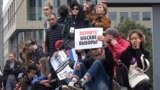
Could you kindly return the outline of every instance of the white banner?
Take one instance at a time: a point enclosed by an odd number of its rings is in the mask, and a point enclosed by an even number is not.
[[[79,29],[76,29],[75,32],[75,48],[76,50],[81,49],[86,49],[97,48],[102,47],[102,41],[100,41],[97,39],[100,34],[101,36],[103,32],[103,28],[83,28]]]

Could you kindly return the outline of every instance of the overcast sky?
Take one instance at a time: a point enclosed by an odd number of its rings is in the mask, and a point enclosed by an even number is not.
[[[9,0],[3,0],[3,11],[5,7],[8,1]]]

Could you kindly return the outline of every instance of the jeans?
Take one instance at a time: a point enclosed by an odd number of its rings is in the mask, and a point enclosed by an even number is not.
[[[16,86],[16,80],[7,80],[6,85],[6,90],[14,90]]]
[[[109,75],[107,75],[101,62],[102,61],[96,60],[95,60],[91,66],[87,71],[86,68],[83,63],[79,63],[80,65],[80,70],[76,70],[74,71],[74,75],[78,76],[79,78],[83,78],[83,77],[85,74],[89,76],[90,76],[91,80],[90,81],[86,83],[85,88],[85,90],[110,90],[109,87],[110,83],[109,82],[110,78]]]

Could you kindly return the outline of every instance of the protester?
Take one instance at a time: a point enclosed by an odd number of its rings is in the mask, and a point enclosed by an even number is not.
[[[4,69],[3,75],[4,81],[3,82],[5,89],[6,90],[14,90],[16,86],[18,74],[22,71],[20,71],[20,66],[19,62],[16,61],[16,54],[14,52],[10,52],[8,55],[8,60],[6,62]]]
[[[58,13],[60,16],[60,18],[56,21],[59,23],[64,25],[65,24],[65,20],[69,15],[69,10],[67,6],[65,5],[63,5],[58,8]]]
[[[51,27],[50,28],[46,30],[46,38],[45,43],[46,49],[45,47],[46,53],[46,55],[50,57],[52,56],[52,55],[56,50],[56,48],[54,46],[56,41],[61,40],[62,40],[62,35],[61,35],[63,27],[63,26],[57,23],[57,18],[55,14],[52,14],[49,18],[48,20],[50,24]]]
[[[92,16],[90,22],[91,20],[91,24],[96,27],[102,27],[104,31],[105,30],[107,29],[111,26],[111,22],[110,19],[106,16],[107,12],[107,8],[106,5],[105,5],[101,3],[100,3],[98,4],[97,4],[94,11],[95,13],[96,14]]]
[[[47,60],[44,56],[43,58],[40,58],[39,63],[39,67],[38,67],[40,70],[40,75],[38,75],[38,76],[33,78],[32,82],[33,86],[32,90],[37,90],[35,89],[40,90],[50,90],[51,87],[50,82],[47,78],[50,72],[47,67],[46,64],[47,66],[46,62],[47,64]]]
[[[144,74],[149,68],[149,61],[147,60],[151,59],[149,57],[149,52],[144,48],[144,44],[145,38],[143,33],[139,30],[134,30],[130,32],[128,36],[129,41],[131,45],[130,47],[129,47],[121,54],[120,59],[125,66],[126,64],[126,66],[128,70],[128,75],[129,81],[128,81],[130,85],[131,86],[126,85],[126,87],[130,88],[130,87],[134,90],[150,90],[150,83],[149,79],[146,75],[146,73],[144,76]],[[138,77],[139,75],[139,79]]]
[[[101,48],[91,49],[92,58],[88,58],[88,59],[83,61],[82,64],[80,61],[76,66],[76,67],[74,71],[73,77],[71,82],[67,85],[77,90],[82,90],[82,88],[85,88],[85,90],[111,90],[112,88],[112,84],[113,70],[114,60],[112,54],[108,48],[107,47],[105,48]]]
[[[116,74],[117,70],[117,66],[120,62],[119,63],[119,58],[122,52],[129,46],[129,42],[122,38],[120,34],[117,30],[113,28],[108,28],[110,29],[106,29],[104,32],[104,36],[99,36],[98,39],[105,42],[103,43],[107,46],[108,46],[112,53],[114,58],[115,63],[114,66],[114,79],[117,79],[117,72]]]
[[[34,63],[38,62],[40,58],[45,57],[45,55],[41,46],[38,46],[36,41],[35,40],[31,40],[30,47],[29,49],[31,50],[29,50],[31,54],[31,59]]]
[[[95,10],[94,12],[95,8],[96,5],[91,3],[91,1],[85,1],[83,5],[83,9],[85,17],[86,18],[88,19],[90,23],[91,23],[93,19],[95,16]]]
[[[30,64],[32,65],[29,65],[24,76],[23,77],[20,81],[20,89],[23,90],[31,90],[32,86],[32,83],[31,83],[33,79],[33,78],[36,74],[37,68],[35,64]]]
[[[49,16],[53,13],[53,6],[48,2],[46,2],[43,8],[44,14],[47,18]]]
[[[25,67],[25,71],[26,70],[29,64],[34,62],[31,60],[31,56],[30,49],[31,40],[28,40],[23,43],[25,44],[23,44],[21,49],[20,50],[19,55],[19,59],[21,59],[23,67]]]
[[[119,31],[113,28],[109,28],[107,29],[103,32],[104,36],[99,36],[99,38],[97,39],[104,41],[104,42],[109,48],[113,54],[114,59],[117,61],[119,58],[119,57],[124,50],[129,46],[129,42],[127,40],[123,39],[119,32],[117,32]]]
[[[84,18],[84,16],[82,8],[78,3],[73,3],[71,6],[71,13],[72,13],[71,17],[67,18],[65,24],[65,26],[63,30],[62,35],[64,42],[64,46],[65,44],[66,48],[74,48],[74,35],[75,29],[81,28],[85,28],[90,27],[89,21]],[[70,43],[70,46],[67,47],[68,43]]]
[[[45,31],[46,30],[51,27],[50,26],[50,25],[48,21],[47,21],[49,16],[53,13],[53,6],[48,2],[47,1],[43,7],[43,10],[45,17],[44,21],[45,19],[44,24],[44,33]]]

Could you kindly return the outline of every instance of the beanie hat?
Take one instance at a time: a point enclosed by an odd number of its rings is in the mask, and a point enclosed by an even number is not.
[[[107,29],[102,33],[106,34],[109,34],[115,36],[113,37],[118,37],[119,35],[118,29],[117,31],[115,28],[109,28]]]
[[[56,40],[55,47],[57,49],[58,49],[62,46],[63,42],[63,40],[58,40],[57,42]]]

